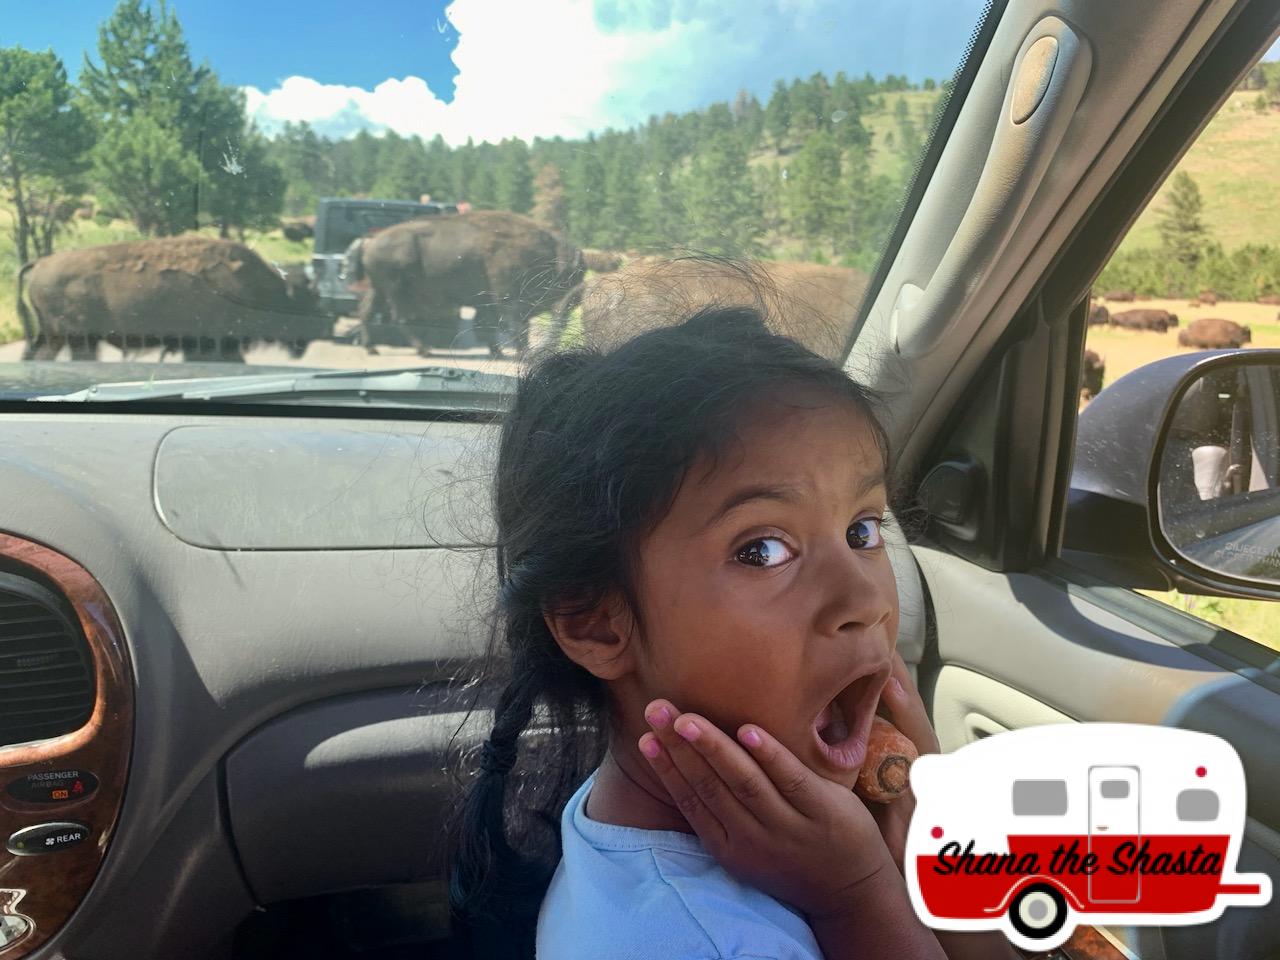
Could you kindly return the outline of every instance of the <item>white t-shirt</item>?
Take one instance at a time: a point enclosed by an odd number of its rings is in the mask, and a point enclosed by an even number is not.
[[[607,824],[589,819],[585,814],[586,800],[599,769],[595,770],[568,801],[561,816],[562,856],[539,911],[536,940],[536,960],[823,960],[819,946],[803,916],[788,905],[736,880],[718,864],[696,835]]]

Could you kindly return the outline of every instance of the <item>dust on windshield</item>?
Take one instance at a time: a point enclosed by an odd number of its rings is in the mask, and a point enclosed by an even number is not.
[[[6,396],[35,396],[111,382],[254,374],[284,370],[379,370],[430,365],[514,374],[527,350],[603,335],[617,282],[686,283],[710,296],[723,291],[724,276],[676,277],[653,268],[653,260],[704,252],[755,259],[779,290],[806,299],[831,325],[850,329],[983,5],[979,0],[777,4],[761,0],[683,5],[570,0],[496,7],[488,0],[453,0],[328,19],[312,4],[85,0],[78,8],[98,20],[93,32],[33,8],[9,14],[0,67],[0,385]]]

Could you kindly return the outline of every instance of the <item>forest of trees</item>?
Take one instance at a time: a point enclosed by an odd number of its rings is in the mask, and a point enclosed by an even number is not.
[[[891,230],[941,96],[935,92],[912,110],[903,98],[888,112],[884,96],[919,89],[904,76],[850,78],[844,73],[776,81],[766,104],[748,92],[697,111],[651,117],[641,128],[603,131],[580,140],[556,138],[448,145],[439,135],[429,139],[363,131],[348,139],[327,139],[302,122],[267,138],[247,118],[243,93],[221,83],[209,64],[194,65],[178,17],[163,1],[123,0],[100,28],[96,55],[86,55],[77,85],[69,83],[64,66],[53,53],[0,48],[0,186],[14,215],[12,233],[17,262],[47,253],[89,195],[95,198],[98,221],[129,220],[142,236],[163,236],[214,225],[223,236],[277,226],[282,217],[312,213],[320,196],[418,199],[422,194],[530,215],[584,247],[666,250],[677,246],[756,256],[791,255],[870,268]],[[863,121],[870,110],[892,114],[891,126],[877,139]],[[948,84],[927,80],[922,89],[946,91]]]
[[[776,83],[766,105],[747,92],[699,111],[653,117],[639,129],[605,131],[574,142],[559,138],[448,145],[439,135],[430,140],[364,132],[337,142],[317,135],[306,123],[290,124],[268,144],[268,156],[280,165],[287,183],[283,210],[291,216],[310,212],[322,196],[465,199],[475,207],[507,209],[534,217],[584,247],[649,248],[688,245],[711,251],[768,255],[782,242],[800,243],[806,255],[871,266],[897,216],[908,178],[923,148],[926,124],[899,99],[892,132],[878,145],[861,119],[885,93],[914,89],[905,77],[851,79],[839,72],[831,81],[819,72],[808,78]],[[871,175],[873,151],[894,152],[893,174]]]
[[[1174,175],[1159,211],[1159,246],[1118,252],[1103,271],[1097,283],[1098,290],[1130,289],[1141,297],[1191,297],[1203,290],[1212,290],[1224,299],[1248,301],[1263,295],[1280,293],[1280,248],[1271,245],[1247,244],[1227,252],[1213,237],[1203,218],[1203,199],[1195,180],[1183,170]]]
[[[222,83],[208,64],[195,65],[177,16],[164,1],[122,0],[100,28],[95,52],[86,55],[76,85],[55,53],[0,47],[0,194],[11,215],[12,252],[0,250],[0,263],[47,254],[92,196],[99,224],[128,220],[139,236],[162,236],[211,227],[224,236],[278,227],[282,217],[310,214],[321,197],[433,198],[528,214],[583,247],[654,251],[690,247],[712,252],[841,263],[870,270],[887,242],[937,113],[944,107],[951,83],[837,74],[775,80],[765,103],[746,90],[702,109],[653,117],[634,129],[602,131],[578,140],[533,138],[449,145],[439,134],[429,139],[363,131],[347,139],[326,139],[305,123],[289,124],[269,138],[250,121],[242,91]],[[1182,174],[1171,190],[1160,246],[1115,256],[1099,283],[1152,295],[1177,296],[1206,287],[1243,300],[1280,290],[1280,249],[1258,245],[1225,252],[1200,222],[1198,189]],[[1259,109],[1280,108],[1280,63],[1263,63],[1248,75],[1241,89],[1257,92]]]

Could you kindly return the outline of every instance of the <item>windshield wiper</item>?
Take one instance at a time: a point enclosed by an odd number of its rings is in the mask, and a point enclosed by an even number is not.
[[[499,410],[505,409],[517,383],[514,376],[452,367],[424,366],[375,370],[333,370],[220,377],[124,383],[100,383],[70,394],[35,397],[45,401],[113,402],[159,400],[325,404],[348,403]]]

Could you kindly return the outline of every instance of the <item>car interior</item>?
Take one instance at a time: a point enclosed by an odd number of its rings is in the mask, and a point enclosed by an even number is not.
[[[501,413],[233,403],[219,400],[0,405],[0,682],[55,695],[0,717],[0,834],[0,931],[12,929],[0,960],[68,960],[471,957],[478,948],[451,925],[441,826],[458,795],[456,775],[489,732],[496,691],[462,682],[484,649],[485,600],[494,574],[484,473]],[[902,480],[928,512],[928,524],[911,540],[890,528],[902,615],[898,646],[920,688],[945,753],[993,734],[1038,725],[1119,720],[1217,733],[1236,749],[1247,773],[1248,815],[1237,868],[1280,877],[1280,658],[1275,652],[1141,595],[1136,588],[1179,582],[1190,592],[1209,587],[1156,556],[1146,536],[1147,491],[1134,492],[1136,547],[1107,524],[1108,511],[1074,496],[1079,392],[1091,284],[1124,234],[1224,99],[1280,33],[1280,6],[1269,0],[1164,0],[1160,4],[1030,0],[988,4],[853,329],[846,369],[891,398],[887,423]],[[1053,956],[1171,960],[1280,959],[1280,902],[1192,926],[1090,927],[1092,950]],[[25,841],[66,847],[42,857],[12,854],[31,824]],[[1275,600],[1277,586],[1234,591]]]

